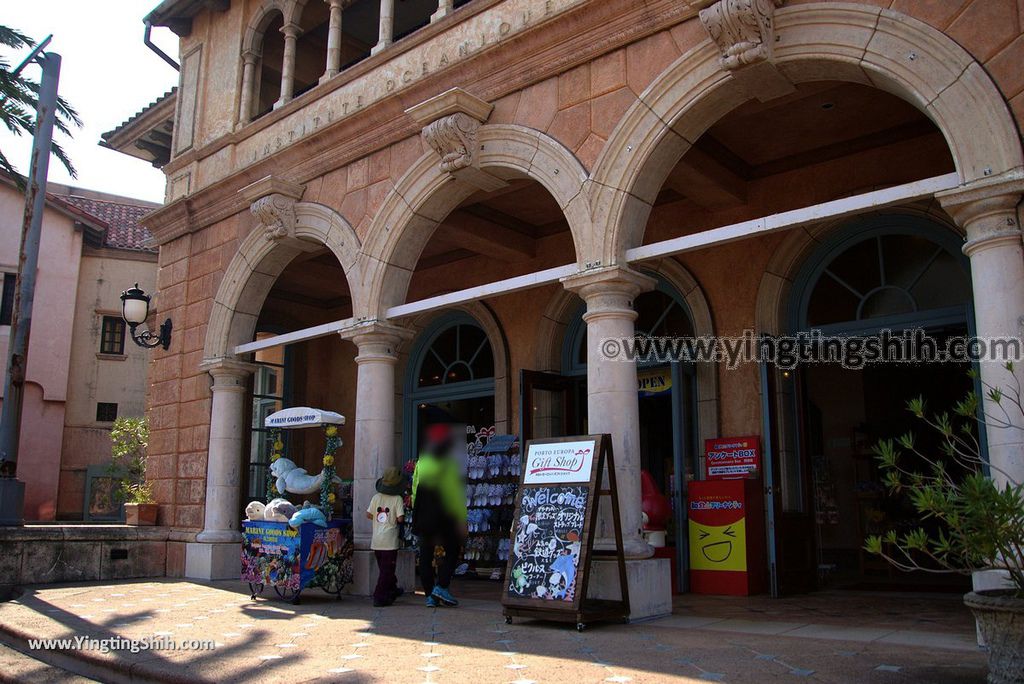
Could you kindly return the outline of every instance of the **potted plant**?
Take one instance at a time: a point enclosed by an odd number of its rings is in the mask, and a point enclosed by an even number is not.
[[[894,530],[865,539],[865,550],[881,556],[901,570],[971,574],[978,570],[1001,569],[1008,578],[1004,589],[971,592],[965,595],[964,602],[973,611],[988,649],[989,683],[1024,681],[1024,488],[1018,478],[989,462],[975,435],[976,423],[983,422],[988,431],[1024,431],[1024,405],[1019,384],[1014,378],[1012,390],[1007,391],[982,383],[987,401],[983,409],[976,393],[971,392],[948,412],[930,415],[921,397],[908,401],[908,410],[938,437],[938,453],[927,453],[910,432],[894,440],[882,440],[874,447],[886,485],[894,493],[905,492],[924,525],[901,534]],[[1013,364],[1006,365],[1012,376]]]
[[[112,460],[107,472],[116,482],[116,496],[124,504],[125,522],[130,525],[156,525],[158,507],[153,496],[151,485],[145,481],[146,455],[149,433],[147,418],[142,417],[118,417],[111,428],[111,448]]]

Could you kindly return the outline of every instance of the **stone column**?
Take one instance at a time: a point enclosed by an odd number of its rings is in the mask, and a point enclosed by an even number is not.
[[[453,6],[454,0],[438,0],[438,8],[435,13],[431,17],[431,22],[435,22],[442,19],[453,11]]]
[[[624,267],[614,266],[582,272],[562,280],[566,288],[577,293],[586,302],[586,313],[582,316],[587,326],[587,379],[589,432],[594,433],[610,433],[612,438],[624,546],[626,558],[649,558],[654,551],[641,536],[641,521],[638,384],[635,363],[607,357],[604,342],[633,339],[636,314],[632,302],[639,293],[654,288],[655,280]],[[612,548],[614,531],[610,518],[611,507],[603,500],[595,544],[600,548]]]
[[[246,124],[250,121],[252,114],[252,106],[256,85],[256,66],[259,59],[259,55],[252,51],[247,51],[242,54],[243,62],[243,70],[240,103],[237,121],[239,126]]]
[[[970,258],[976,332],[979,338],[1021,338],[1024,312],[1024,247],[1017,209],[1024,191],[1024,175],[1017,172],[975,182],[937,195],[942,206],[965,231],[966,237],[962,252]],[[988,428],[987,443],[993,478],[1001,487],[1009,478],[1017,482],[1024,481],[1024,428],[1024,417],[1008,401],[1003,402],[1017,429]],[[1009,390],[1015,382],[1024,387],[1024,363],[1016,363],[1013,375],[998,360],[979,363],[981,379],[984,384]],[[994,416],[1002,412],[986,398],[983,407]]]
[[[280,95],[279,100],[274,104],[275,109],[287,104],[293,98],[294,90],[294,79],[297,39],[301,32],[300,28],[297,24],[289,23],[280,29],[285,38],[283,54]]]
[[[340,73],[341,56],[343,0],[326,0],[330,6],[330,15],[328,33],[326,66],[324,75],[320,78],[320,84]]]
[[[396,450],[395,407],[395,365],[397,361],[397,348],[401,341],[411,336],[412,332],[384,322],[371,322],[357,325],[342,332],[342,338],[351,340],[357,347],[358,353],[355,359],[357,366],[356,404],[354,427],[353,527],[354,543],[358,549],[368,549],[373,525],[360,512],[365,511],[375,491],[375,482],[385,468],[399,465],[399,456]]]
[[[246,427],[244,423],[245,403],[248,396],[248,379],[255,369],[254,365],[231,358],[222,358],[205,362],[201,367],[213,377],[207,473],[204,529],[196,536],[196,542],[187,545],[185,575],[190,578],[221,579],[236,577],[240,569],[239,551],[240,533],[240,501],[241,471]]]
[[[378,42],[371,50],[371,55],[376,54],[385,49],[392,44],[393,40],[394,4],[394,0],[380,0],[379,29],[379,38]]]

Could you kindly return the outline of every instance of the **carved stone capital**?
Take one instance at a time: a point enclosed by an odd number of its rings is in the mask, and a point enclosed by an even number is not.
[[[295,199],[278,193],[274,193],[255,200],[250,206],[250,210],[260,223],[264,230],[264,235],[268,241],[275,241],[287,238],[294,238],[296,228]]]
[[[774,26],[773,17],[775,9],[783,4],[783,0],[721,0],[699,12],[700,20],[722,53],[721,62],[723,68],[730,71],[771,59],[774,40]]]
[[[478,133],[481,123],[463,112],[456,112],[432,122],[422,129],[423,140],[441,157],[440,167],[449,173],[472,166],[475,161]]]

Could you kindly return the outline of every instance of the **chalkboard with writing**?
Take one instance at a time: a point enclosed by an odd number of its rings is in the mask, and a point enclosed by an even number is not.
[[[573,603],[576,595],[578,570],[590,490],[589,485],[545,485],[521,489],[519,496],[515,533],[512,541],[507,592],[509,597]]]
[[[615,619],[628,620],[629,604],[610,436],[605,434],[530,441],[525,445],[522,472],[511,533],[510,550],[502,597],[503,610],[507,623],[515,616],[576,622],[580,631],[590,622]],[[618,561],[621,601],[588,599],[587,593],[599,499],[603,495],[610,496],[617,552],[610,558]],[[608,489],[601,489],[602,474],[608,468]]]

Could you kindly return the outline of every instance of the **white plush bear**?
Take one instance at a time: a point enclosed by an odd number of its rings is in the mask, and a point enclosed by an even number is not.
[[[256,520],[265,520],[265,513],[266,505],[259,501],[252,501],[246,506],[245,510],[247,519],[251,521]]]
[[[297,510],[294,504],[282,498],[275,498],[265,506],[264,519],[269,521],[288,522]]]

